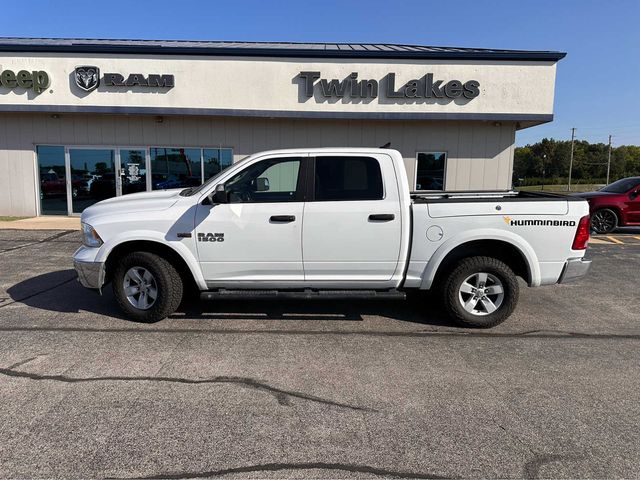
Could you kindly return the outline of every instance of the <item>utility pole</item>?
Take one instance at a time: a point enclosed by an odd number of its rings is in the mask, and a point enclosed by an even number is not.
[[[606,184],[608,185],[609,184],[610,172],[611,156],[612,144],[612,135],[609,135],[608,152],[607,173],[606,180]]]
[[[570,162],[569,171],[568,182],[568,186],[567,190],[571,192],[571,187],[572,169],[574,153],[574,146],[575,134],[576,128],[574,127],[570,130],[572,131],[571,140],[571,145]]]

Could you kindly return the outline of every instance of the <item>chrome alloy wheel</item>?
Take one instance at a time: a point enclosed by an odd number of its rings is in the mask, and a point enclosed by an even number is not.
[[[496,311],[502,305],[504,298],[504,290],[502,282],[495,276],[489,273],[479,272],[468,276],[462,283],[459,288],[458,296],[461,304],[466,311],[474,315],[481,316],[488,315]]]
[[[125,274],[123,282],[124,291],[128,301],[134,307],[141,310],[146,310],[152,307],[156,300],[158,293],[157,285],[154,277],[148,270],[142,267],[132,267]]]

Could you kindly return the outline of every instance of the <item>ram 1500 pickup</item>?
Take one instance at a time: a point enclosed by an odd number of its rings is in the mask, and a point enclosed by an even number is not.
[[[583,258],[589,237],[588,203],[580,198],[519,192],[410,192],[402,154],[390,149],[356,148],[287,149],[258,153],[236,163],[202,185],[183,189],[130,194],[102,201],[86,209],[82,215],[83,245],[74,253],[74,262],[81,285],[99,291],[110,281],[117,301],[128,318],[138,321],[159,321],[176,311],[186,290],[199,291],[202,298],[215,299],[237,296],[352,297],[400,297],[411,291],[438,290],[448,314],[463,326],[490,327],[506,319],[515,309],[519,292],[518,276],[531,287],[567,282],[585,275],[591,263]]]

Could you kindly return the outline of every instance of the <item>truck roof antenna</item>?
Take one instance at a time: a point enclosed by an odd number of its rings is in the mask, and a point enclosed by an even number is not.
[[[391,142],[388,142],[385,144],[378,148],[387,149],[391,147]]]

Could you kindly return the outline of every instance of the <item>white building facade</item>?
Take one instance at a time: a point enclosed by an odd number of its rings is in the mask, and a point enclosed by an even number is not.
[[[138,191],[191,186],[201,183],[235,161],[258,151],[281,148],[334,146],[375,147],[388,144],[402,153],[413,190],[506,190],[511,187],[515,131],[552,120],[556,67],[564,53],[387,45],[300,44],[29,39],[0,39],[0,173],[0,215],[77,215],[88,206],[104,198]]]

